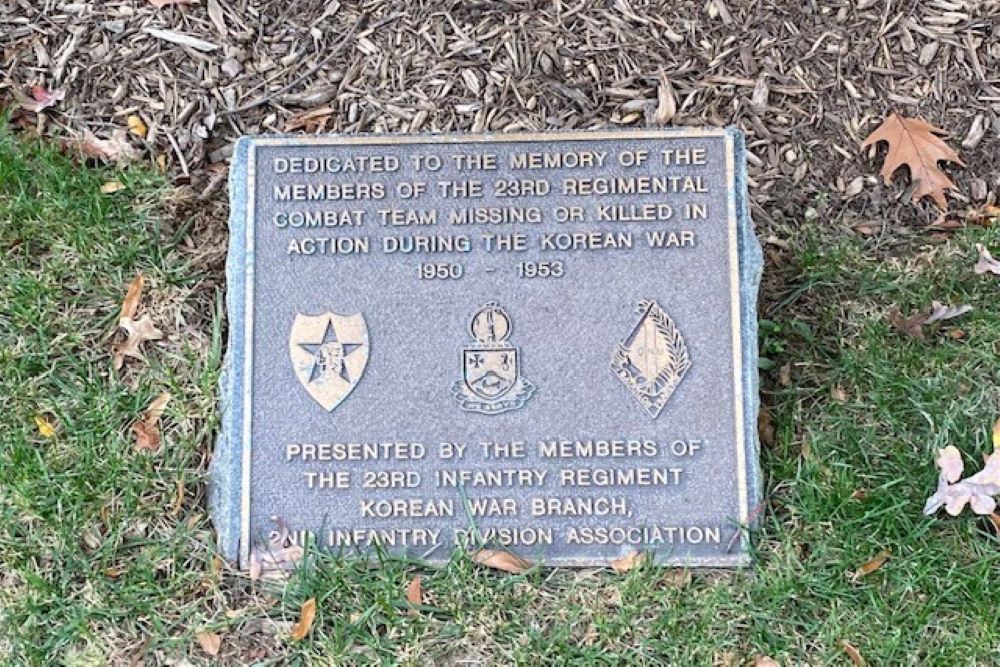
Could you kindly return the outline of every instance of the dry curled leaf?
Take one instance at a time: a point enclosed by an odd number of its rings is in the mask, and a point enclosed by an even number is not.
[[[324,131],[331,117],[335,111],[334,107],[324,106],[301,113],[291,117],[287,122],[284,128],[284,132],[290,132],[298,130],[303,130],[309,133],[321,132]]]
[[[422,583],[422,578],[419,575],[411,580],[406,589],[406,599],[409,605],[416,607],[423,604]]]
[[[117,371],[122,367],[125,357],[129,357],[144,360],[141,348],[142,342],[159,340],[163,337],[162,332],[157,329],[148,315],[135,319],[144,283],[144,277],[140,271],[130,284],[123,302],[119,320],[119,327],[125,331],[127,337],[125,341],[114,346],[112,350],[114,361],[114,367]]]
[[[866,664],[864,659],[859,650],[849,642],[846,640],[841,640],[840,644],[844,651],[848,656],[852,663],[856,667],[864,667]]]
[[[1000,514],[993,512],[987,516],[992,525],[994,532],[996,537],[1000,538]]]
[[[129,129],[132,133],[140,138],[146,138],[148,132],[148,128],[140,116],[136,115],[130,115],[127,119],[127,124]]]
[[[45,438],[53,438],[55,434],[55,428],[44,416],[36,415],[34,419],[37,428],[40,435]]]
[[[938,167],[938,161],[949,161],[964,166],[958,154],[935,134],[945,134],[944,130],[939,129],[920,119],[908,118],[893,113],[863,141],[862,148],[884,141],[888,143],[889,148],[881,171],[885,184],[890,184],[894,173],[902,166],[908,166],[913,184],[913,200],[930,197],[942,211],[947,209],[946,190],[955,188],[954,182]]]
[[[977,243],[976,248],[978,252],[979,258],[974,268],[975,274],[982,274],[991,273],[996,275],[1000,275],[1000,260],[994,259],[988,249],[982,244]]]
[[[754,661],[754,667],[781,667],[780,663],[768,656],[757,656]]]
[[[839,385],[835,385],[831,390],[831,398],[835,401],[839,403],[845,403],[848,399],[848,395],[846,391],[843,386]]]
[[[65,147],[77,150],[85,156],[105,161],[125,162],[139,158],[139,153],[128,141],[126,130],[120,128],[113,131],[111,137],[107,139],[101,139],[88,130],[84,132],[82,138],[64,142]]]
[[[299,641],[305,638],[311,629],[315,618],[316,610],[316,602],[315,598],[311,598],[302,604],[299,619],[290,632],[290,638],[295,641]]]
[[[638,551],[634,550],[617,559],[612,559],[609,563],[613,570],[619,573],[627,572],[645,563],[646,555]]]
[[[120,191],[125,189],[126,187],[122,182],[115,180],[104,183],[101,187],[100,190],[102,194],[112,194]]]
[[[903,316],[899,308],[895,307],[889,314],[890,323],[899,332],[908,337],[923,341],[925,338],[924,333],[922,328],[928,314],[919,312],[907,318]]]
[[[15,90],[15,96],[20,107],[25,110],[30,112],[37,113],[45,109],[53,106],[64,99],[66,94],[64,89],[49,90],[40,85],[34,85],[31,90],[31,97],[29,98],[20,93]]]
[[[887,561],[891,555],[890,550],[882,550],[874,557],[857,568],[853,575],[853,579],[856,581],[880,569]]]
[[[992,438],[992,444],[995,451],[1000,449],[1000,420],[999,418],[993,427],[991,436]]]
[[[532,563],[517,556],[509,552],[501,550],[482,549],[473,554],[472,559],[476,564],[514,574],[519,574],[527,571],[532,567]]]
[[[195,635],[201,649],[208,655],[214,657],[220,653],[222,639],[220,635],[214,632],[202,632]]]
[[[252,580],[282,576],[286,572],[294,570],[304,555],[304,549],[300,546],[291,543],[290,531],[284,520],[280,517],[275,516],[271,519],[277,525],[277,530],[268,543],[262,546],[258,545],[251,548],[249,564],[249,575]]]
[[[151,402],[139,420],[133,424],[132,429],[136,436],[136,451],[142,451],[155,452],[159,450],[161,443],[161,438],[158,427],[158,422],[171,398],[171,393],[163,392]]]
[[[932,303],[932,313],[924,319],[923,324],[925,325],[940,321],[950,320],[958,317],[973,310],[973,306],[966,304],[958,306],[949,306],[935,300]]]

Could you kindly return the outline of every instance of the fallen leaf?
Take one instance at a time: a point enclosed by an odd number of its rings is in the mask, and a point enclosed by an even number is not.
[[[155,452],[159,450],[161,443],[161,436],[157,427],[159,420],[171,398],[171,393],[163,392],[151,402],[139,420],[133,424],[132,429],[136,436],[136,451],[142,451]]]
[[[125,357],[131,357],[144,362],[145,358],[141,350],[142,342],[159,340],[163,338],[162,332],[157,329],[148,315],[144,315],[141,319],[123,318],[120,322],[120,327],[127,333],[127,340],[113,347],[114,365],[116,371],[122,367]]]
[[[840,644],[845,652],[848,656],[855,667],[864,667],[866,663],[863,657],[858,649],[846,640],[841,640]]]
[[[612,559],[609,563],[613,570],[619,573],[625,573],[643,564],[647,556],[639,551],[634,550],[623,556],[616,559]]]
[[[104,194],[112,194],[119,191],[123,190],[126,186],[122,182],[118,181],[110,181],[105,183],[101,186],[100,191]]]
[[[64,142],[65,146],[77,150],[86,156],[105,161],[124,162],[139,158],[139,152],[128,142],[126,129],[119,128],[113,131],[110,139],[101,139],[88,130],[84,132],[83,137],[78,139]]]
[[[761,442],[766,446],[773,447],[776,442],[776,435],[775,428],[771,414],[767,408],[762,406],[758,415],[758,434]]]
[[[928,316],[924,313],[917,313],[907,318],[904,317],[898,307],[889,312],[890,322],[895,329],[906,336],[921,341],[925,339],[922,327]]]
[[[857,568],[852,578],[856,581],[880,569],[887,561],[891,555],[890,550],[882,550],[874,557]]]
[[[167,6],[174,5],[189,5],[194,4],[197,0],[148,0],[149,4],[158,9],[161,9]]]
[[[1000,419],[998,419],[994,426],[992,430],[992,444],[995,451],[1000,449]]]
[[[135,135],[141,138],[145,139],[148,133],[148,128],[139,115],[130,115],[127,119],[127,124],[130,131]]]
[[[754,661],[754,667],[781,667],[780,663],[768,656],[757,656]]]
[[[202,650],[208,655],[214,657],[220,652],[222,639],[219,634],[212,632],[201,632],[195,636]]]
[[[994,259],[986,247],[982,244],[977,243],[976,248],[979,254],[979,258],[977,264],[973,267],[976,274],[992,273],[1000,276],[1000,260]]]
[[[856,489],[851,493],[851,498],[863,502],[868,499],[868,494],[866,490],[862,489]]]
[[[290,634],[290,638],[295,641],[299,641],[305,638],[311,629],[313,624],[316,612],[316,602],[315,598],[311,598],[303,603],[301,608],[299,620],[292,629]]]
[[[45,438],[53,438],[55,435],[55,428],[44,416],[36,415],[34,419],[37,428],[40,435]]]
[[[973,306],[966,304],[959,306],[947,306],[935,300],[932,303],[932,313],[924,320],[923,324],[930,324],[934,322],[942,321],[956,318],[973,310]]]
[[[66,94],[64,89],[56,89],[51,91],[40,85],[34,85],[31,90],[31,99],[18,92],[14,93],[18,101],[18,105],[23,109],[30,112],[37,113],[45,109],[53,106],[64,99]]]
[[[123,302],[119,320],[135,318],[134,317],[137,312],[139,302],[144,284],[144,276],[140,271],[130,284]]]
[[[286,572],[293,571],[304,555],[303,547],[292,544],[289,536],[290,532],[288,526],[281,517],[273,516],[272,520],[276,525],[278,529],[275,534],[266,545],[253,547],[250,554],[249,575],[251,580],[281,576]]]
[[[780,367],[779,372],[779,383],[784,387],[789,387],[792,385],[791,372],[791,363],[786,363]]]
[[[938,167],[938,161],[949,161],[964,166],[959,156],[937,134],[945,134],[944,130],[939,129],[920,119],[906,118],[893,113],[863,141],[862,148],[884,141],[890,146],[881,171],[885,184],[890,184],[894,173],[900,167],[905,165],[910,169],[914,201],[929,196],[941,210],[947,209],[945,190],[955,188],[954,182]]]
[[[845,403],[848,399],[848,395],[845,389],[840,385],[835,385],[831,390],[831,396],[833,400],[839,403]]]
[[[334,107],[324,106],[292,116],[285,124],[284,131],[289,132],[297,130],[304,130],[310,133],[320,132],[324,131],[328,122],[335,111]]]
[[[514,574],[519,574],[529,570],[533,564],[509,552],[501,550],[496,550],[482,549],[473,554],[472,559],[476,564]]]
[[[422,578],[418,576],[411,580],[406,589],[406,601],[412,606],[419,606],[423,604],[422,587]]]

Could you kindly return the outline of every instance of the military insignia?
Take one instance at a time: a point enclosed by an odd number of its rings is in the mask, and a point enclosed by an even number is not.
[[[470,332],[475,342],[462,349],[463,379],[453,385],[452,392],[462,409],[485,414],[496,414],[520,408],[531,396],[536,388],[531,382],[520,376],[518,349],[506,342],[511,332],[511,321],[506,312],[495,303],[488,303],[471,319]]]
[[[655,420],[691,366],[691,362],[684,339],[672,320],[655,301],[643,301],[639,305],[640,318],[626,338],[617,346],[613,354],[611,366],[612,370],[649,415]]]
[[[369,344],[367,327],[364,317],[359,313],[347,316],[329,312],[318,316],[297,314],[292,326],[289,343],[290,356],[297,378],[312,398],[326,410],[331,411],[341,403],[356,386],[366,367],[369,354]]]

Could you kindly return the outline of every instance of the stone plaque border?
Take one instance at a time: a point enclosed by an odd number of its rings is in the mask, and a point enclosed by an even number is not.
[[[229,320],[227,347],[220,379],[221,425],[211,463],[209,502],[221,555],[245,568],[248,564],[251,541],[249,508],[250,494],[251,413],[248,409],[251,393],[253,325],[255,147],[270,146],[456,144],[565,141],[722,137],[725,141],[729,237],[730,273],[733,331],[737,466],[740,472],[736,487],[740,497],[740,525],[749,527],[756,523],[761,491],[757,429],[759,394],[756,300],[763,266],[762,249],[754,234],[748,208],[745,144],[742,132],[736,128],[559,131],[542,133],[482,134],[433,134],[411,135],[375,134],[243,137],[235,145],[229,176],[230,207],[226,305]],[[742,566],[750,564],[748,532],[744,529],[732,556],[680,557],[657,558],[658,565],[699,567]],[[558,558],[543,564],[555,566],[604,566],[603,560]],[[451,554],[426,560],[427,564],[440,564],[448,561]]]

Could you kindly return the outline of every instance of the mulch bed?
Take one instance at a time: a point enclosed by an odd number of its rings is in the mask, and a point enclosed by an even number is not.
[[[738,125],[746,132],[750,151],[753,214],[763,239],[778,250],[804,219],[837,220],[870,236],[919,228],[938,217],[933,205],[911,205],[902,180],[888,189],[877,180],[877,166],[859,148],[860,142],[890,110],[924,118],[949,131],[968,168],[953,170],[958,188],[954,209],[995,200],[1000,169],[1000,2],[967,0],[736,1],[544,0],[443,1],[439,0],[203,0],[156,7],[148,0],[78,1],[8,0],[0,5],[0,101],[10,107],[34,85],[65,90],[65,99],[44,112],[15,114],[15,122],[48,134],[73,137],[89,131],[102,138],[125,128],[129,115],[139,115],[150,130],[144,140],[134,135],[129,140],[205,202],[224,207],[224,163],[237,136],[278,132],[412,132],[533,130],[661,125]]]

